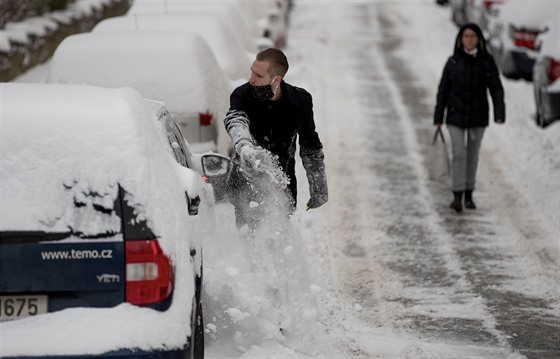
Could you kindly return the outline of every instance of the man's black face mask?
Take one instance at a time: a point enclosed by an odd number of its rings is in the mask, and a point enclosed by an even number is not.
[[[274,93],[272,90],[271,85],[265,85],[261,86],[251,86],[251,92],[253,96],[257,99],[261,101],[267,101],[272,99],[274,95]]]
[[[251,84],[251,92],[253,96],[257,99],[261,101],[267,101],[271,100],[274,96],[276,92],[272,90],[272,83],[273,83],[276,78],[275,76],[270,84],[269,85],[257,86],[252,86]]]

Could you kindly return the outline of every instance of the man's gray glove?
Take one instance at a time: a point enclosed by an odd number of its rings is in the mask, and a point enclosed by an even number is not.
[[[321,148],[307,149],[302,149],[302,159],[304,168],[305,168],[308,181],[310,194],[310,198],[307,204],[307,210],[317,208],[325,204],[328,200],[328,189],[324,161],[324,156]]]
[[[263,148],[254,145],[249,142],[242,142],[236,149],[240,157],[242,169],[248,171],[254,171],[258,169],[262,162],[266,160],[267,154]]]
[[[287,175],[281,170],[278,161],[278,157],[262,147],[254,145],[248,141],[243,141],[236,145],[236,151],[239,155],[241,163],[241,168],[247,178],[252,178],[251,177],[267,175],[275,182],[283,186],[287,185],[289,182]]]
[[[307,210],[317,208],[325,204],[328,200],[328,191],[326,177],[325,173],[324,170],[313,173],[312,176],[307,175],[309,180],[310,186],[310,198],[307,204]]]
[[[315,194],[317,195],[312,195],[307,204],[307,208],[306,210],[318,208],[324,204],[328,201],[328,194]]]

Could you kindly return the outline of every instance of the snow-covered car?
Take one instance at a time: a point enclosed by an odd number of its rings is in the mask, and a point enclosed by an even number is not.
[[[467,22],[466,17],[466,0],[449,0],[449,5],[451,13],[451,18],[454,23],[458,26],[461,26]]]
[[[538,35],[546,31],[546,25],[549,20],[558,19],[559,13],[559,5],[555,2],[540,2],[536,4],[525,1],[507,1],[500,6],[499,15],[490,19],[488,41],[489,50],[496,60],[499,70],[505,77],[515,79],[523,78],[532,81],[533,67],[538,51],[536,39]]]
[[[184,141],[172,117],[161,102],[146,100],[132,88],[110,89],[95,86],[5,83],[0,85],[0,94],[2,98],[0,156],[0,329],[2,340],[1,357],[77,357],[102,355],[108,357],[187,357],[202,358],[204,354],[204,336],[201,300],[202,280],[202,243],[212,239],[215,222],[212,189],[188,166]]]
[[[475,23],[482,29],[485,34],[488,30],[488,25],[490,18],[498,14],[498,7],[506,0],[453,0],[449,1],[451,12],[451,18],[458,27],[470,22]]]
[[[551,21],[548,25],[548,30],[544,33],[540,35],[538,40],[540,51],[533,68],[533,81],[536,109],[536,118],[537,124],[543,128],[560,119],[560,34],[559,36],[560,29],[558,21]]]
[[[488,33],[488,25],[491,17],[496,16],[499,12],[499,7],[503,4],[505,0],[466,0],[465,3],[465,17],[467,22],[472,22],[478,24],[482,31],[486,34]]]
[[[226,25],[210,14],[204,14],[183,12],[185,13],[159,14],[137,14],[133,16],[127,16],[115,17],[103,20],[93,29],[94,32],[119,31],[180,31],[198,33],[207,43],[215,55],[217,61],[224,72],[232,80],[246,79],[248,77],[250,65],[255,55],[245,51],[243,45]]]
[[[241,8],[243,12],[251,16],[253,20],[257,24],[259,32],[263,37],[270,40],[272,46],[263,44],[260,48],[269,47],[275,47],[280,48],[285,46],[287,38],[287,32],[289,17],[289,13],[293,4],[286,0],[263,0],[253,1],[233,0]]]
[[[254,2],[247,2],[239,3],[235,1],[219,2],[202,2],[198,0],[183,0],[179,1],[167,0],[135,0],[126,15],[133,16],[137,14],[182,14],[187,13],[193,15],[210,15],[215,17],[222,25],[227,27],[231,34],[235,35],[247,51],[254,53],[260,49],[273,46],[272,40],[262,37],[262,33],[257,25],[257,23],[250,13],[244,10],[242,4]]]
[[[47,83],[88,84],[112,88],[131,87],[137,90],[143,97],[164,102],[176,121],[185,137],[197,152],[215,151],[227,156],[231,153],[231,141],[222,123],[229,105],[228,101],[232,85],[220,67],[213,52],[201,36],[193,33],[187,33],[156,31],[144,31],[140,32],[93,32],[69,36],[58,47],[51,61],[47,79]]]
[[[257,21],[263,33],[263,37],[268,38],[274,43],[274,47],[281,48],[285,46],[287,41],[287,30],[286,21],[283,13],[279,9],[275,8],[267,9],[265,16],[261,19]]]

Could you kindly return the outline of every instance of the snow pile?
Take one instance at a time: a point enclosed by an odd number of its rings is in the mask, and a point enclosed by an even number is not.
[[[295,353],[294,348],[301,353],[316,354],[317,348],[309,345],[314,340],[313,333],[318,331],[318,319],[317,296],[321,291],[320,287],[311,281],[308,265],[308,255],[294,219],[288,219],[288,198],[283,187],[266,177],[262,181],[256,183],[266,195],[257,202],[249,203],[252,210],[265,211],[258,226],[251,231],[246,225],[238,231],[233,225],[235,221],[232,205],[221,205],[219,214],[223,225],[221,239],[205,244],[205,296],[203,300],[206,316],[207,343],[212,346],[235,346],[229,350],[239,351],[250,357],[272,350],[280,357]]]

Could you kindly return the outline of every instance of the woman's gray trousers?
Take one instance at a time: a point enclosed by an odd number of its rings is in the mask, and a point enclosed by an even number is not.
[[[475,189],[476,176],[480,146],[484,135],[485,127],[480,127],[464,128],[452,125],[447,125],[450,134],[452,146],[452,191],[458,192],[462,191]]]

